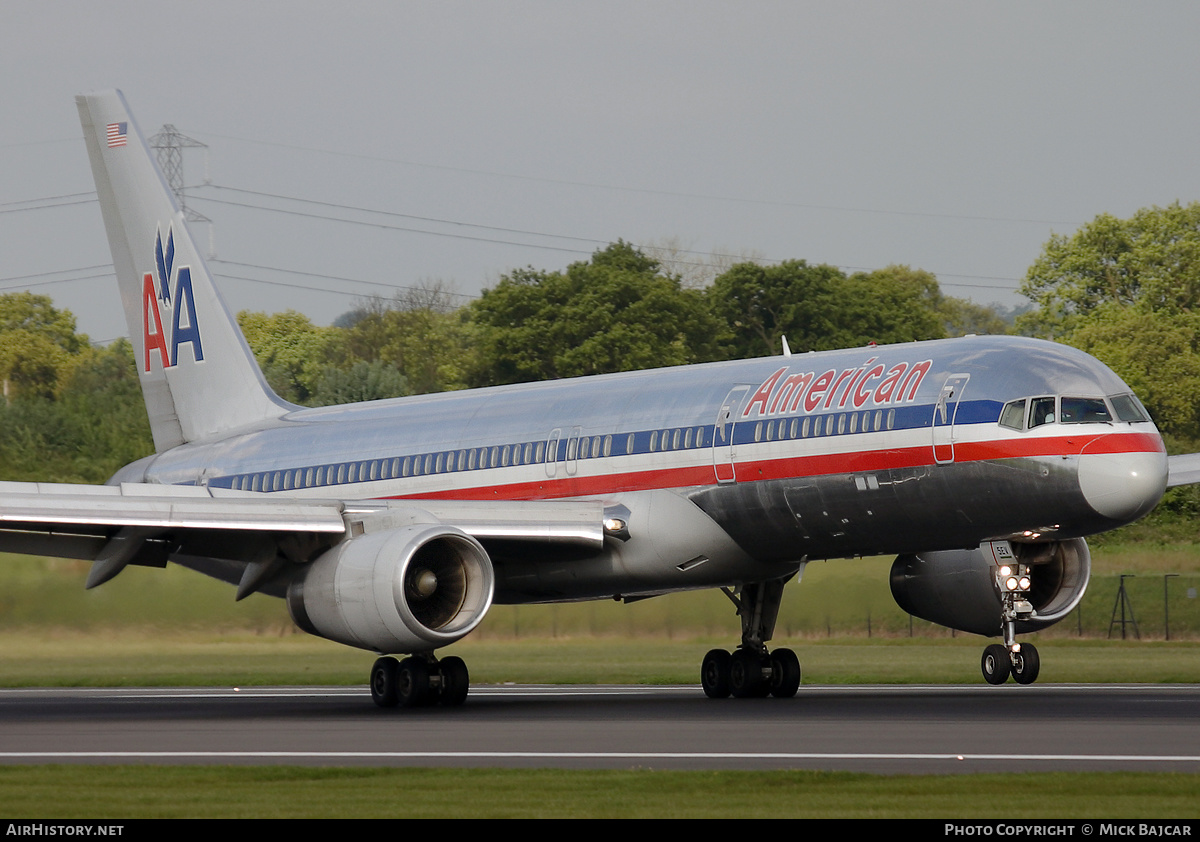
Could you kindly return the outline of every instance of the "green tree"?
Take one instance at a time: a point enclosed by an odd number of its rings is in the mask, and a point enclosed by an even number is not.
[[[938,309],[941,315],[944,330],[947,336],[984,335],[1001,335],[1009,332],[1009,324],[1005,317],[1003,308],[996,304],[980,305],[969,300],[945,295]]]
[[[1127,221],[1103,213],[1070,236],[1054,234],[1027,273],[1019,291],[1033,302],[1036,308],[1018,318],[1018,328],[1027,333],[1048,338],[1065,337],[1102,304],[1120,307],[1138,306],[1159,311],[1192,310],[1200,303],[1200,201],[1184,206],[1176,203],[1164,208],[1154,207],[1139,210]]]
[[[76,359],[69,377],[61,385],[57,399],[42,395],[26,395],[10,403],[0,405],[0,478],[10,480],[100,483],[106,480],[121,466],[153,452],[153,445],[131,346],[122,339],[103,349],[84,348]]]
[[[1200,202],[1142,209],[1125,221],[1104,213],[1071,236],[1053,235],[1029,270],[1020,290],[1036,307],[1017,318],[1018,328],[1029,334],[1055,339],[1088,351],[1104,361],[1137,392],[1164,432],[1191,440],[1200,437]]]
[[[1070,344],[1088,352],[1105,362],[1130,386],[1148,408],[1161,429],[1171,435],[1191,440],[1200,439],[1200,313],[1160,311],[1141,307],[1123,307],[1108,302],[1094,309],[1086,319],[1079,320],[1075,328],[1065,339]]]
[[[945,300],[935,276],[929,272],[902,265],[891,265],[868,273],[855,273],[844,286],[838,323],[842,338],[835,340],[835,347],[849,347],[866,341],[886,344],[944,338],[946,333],[942,312]]]
[[[293,310],[269,315],[259,312],[243,311],[238,314],[238,321],[248,344],[254,353],[268,383],[279,396],[294,403],[309,404],[334,353],[333,347],[342,333],[333,328],[315,326],[308,317]]]
[[[839,285],[845,281],[845,276],[838,268],[827,265],[810,265],[802,260],[793,260],[770,266],[747,262],[737,264],[716,278],[706,294],[712,313],[724,326],[723,341],[726,355],[735,358],[770,356],[781,352],[782,337],[786,336],[792,349],[798,352],[834,347],[828,338],[835,331],[832,315],[836,308]]]
[[[659,264],[631,245],[620,241],[594,253],[590,261],[573,263],[563,272],[543,272],[530,268],[510,273],[472,305],[469,311],[479,349],[473,379],[475,385],[532,381],[683,364],[714,359],[718,351],[714,340],[717,325],[699,292],[682,288],[678,278],[661,273]]]
[[[464,312],[455,305],[453,293],[440,281],[430,281],[405,291],[389,301],[377,298],[368,300],[345,317],[346,329],[338,349],[338,363],[344,371],[356,361],[372,363],[378,361],[391,366],[404,378],[411,393],[422,394],[462,388],[466,385],[470,357],[469,332],[464,322]]]
[[[0,294],[0,380],[4,397],[7,401],[22,396],[39,395],[52,398],[69,376],[77,357],[88,345],[87,337],[76,333],[75,317],[69,311],[56,309],[49,297],[25,292]]]
[[[379,360],[370,362],[358,360],[347,370],[332,366],[327,367],[312,398],[312,405],[331,405],[366,401],[403,396],[409,394],[408,384],[403,375],[392,365]]]
[[[868,273],[858,273],[848,277],[836,267],[793,260],[770,266],[742,262],[717,278],[707,293],[713,314],[725,324],[724,342],[727,355],[734,357],[767,356],[780,353],[784,335],[793,351],[828,350],[876,342],[881,344],[944,337],[946,331],[939,310],[943,301],[934,275],[904,266],[891,266]]]

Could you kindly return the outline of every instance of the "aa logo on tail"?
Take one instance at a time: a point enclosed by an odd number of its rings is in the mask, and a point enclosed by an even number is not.
[[[174,251],[173,228],[169,228],[165,252],[160,230],[156,233],[155,262],[157,285],[155,273],[148,272],[143,275],[142,300],[144,361],[143,372],[150,373],[152,353],[157,351],[162,368],[171,368],[180,362],[180,347],[190,344],[193,361],[200,362],[204,359],[191,277],[190,266],[179,266],[173,273]],[[171,328],[169,334],[164,330],[163,310],[170,316]]]

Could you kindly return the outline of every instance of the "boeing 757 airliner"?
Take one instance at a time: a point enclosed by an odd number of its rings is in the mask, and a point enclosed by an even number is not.
[[[1168,482],[1168,458],[1156,428],[1129,387],[1096,358],[1059,344],[1018,337],[973,337],[651,370],[319,408],[291,406],[272,393],[227,308],[120,92],[78,96],[77,101],[157,452],[122,469],[103,487],[0,482],[0,549],[92,560],[88,586],[100,585],[129,565],[179,564],[236,585],[239,599],[255,591],[282,597],[302,630],[380,655],[370,674],[371,693],[379,706],[460,705],[469,691],[466,664],[436,652],[472,632],[492,605],[642,598],[691,589],[722,588],[736,605],[742,632],[736,649],[709,651],[699,673],[709,697],[795,696],[802,678],[798,657],[788,648],[769,649],[785,583],[800,579],[808,560],[896,554],[890,585],[902,609],[938,624],[998,639],[981,656],[986,681],[1031,683],[1040,671],[1037,650],[1016,636],[1059,622],[1081,601],[1091,567],[1085,536],[1133,522],[1156,506]]]

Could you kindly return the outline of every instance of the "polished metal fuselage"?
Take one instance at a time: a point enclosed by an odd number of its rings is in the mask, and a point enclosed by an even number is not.
[[[1165,451],[1153,424],[1106,421],[1015,430],[998,425],[1002,407],[1014,399],[1048,395],[1102,397],[1131,391],[1112,371],[1087,354],[1058,344],[1016,337],[966,338],[719,363],[456,392],[328,408],[296,409],[277,421],[211,441],[183,445],[129,467],[119,479],[318,497],[493,500],[595,499],[627,502],[646,492],[671,490],[692,501],[757,561],[770,562],[973,547],[983,540],[1019,537],[1076,537],[1111,529],[1144,514],[1160,497],[1166,474]],[[1097,490],[1080,484],[1080,460],[1123,460],[1101,493],[1141,496],[1126,504],[1096,508]],[[1127,493],[1121,479],[1131,459],[1137,472],[1162,474]]]

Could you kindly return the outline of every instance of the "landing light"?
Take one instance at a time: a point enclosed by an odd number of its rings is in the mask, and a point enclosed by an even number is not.
[[[628,541],[631,537],[629,531],[629,520],[631,513],[627,507],[621,504],[614,504],[606,506],[601,524],[605,537],[621,541]]]
[[[1031,574],[1028,566],[1019,562],[998,565],[996,569],[995,582],[1002,592],[1012,595],[1021,594],[1029,591],[1031,587]]]

